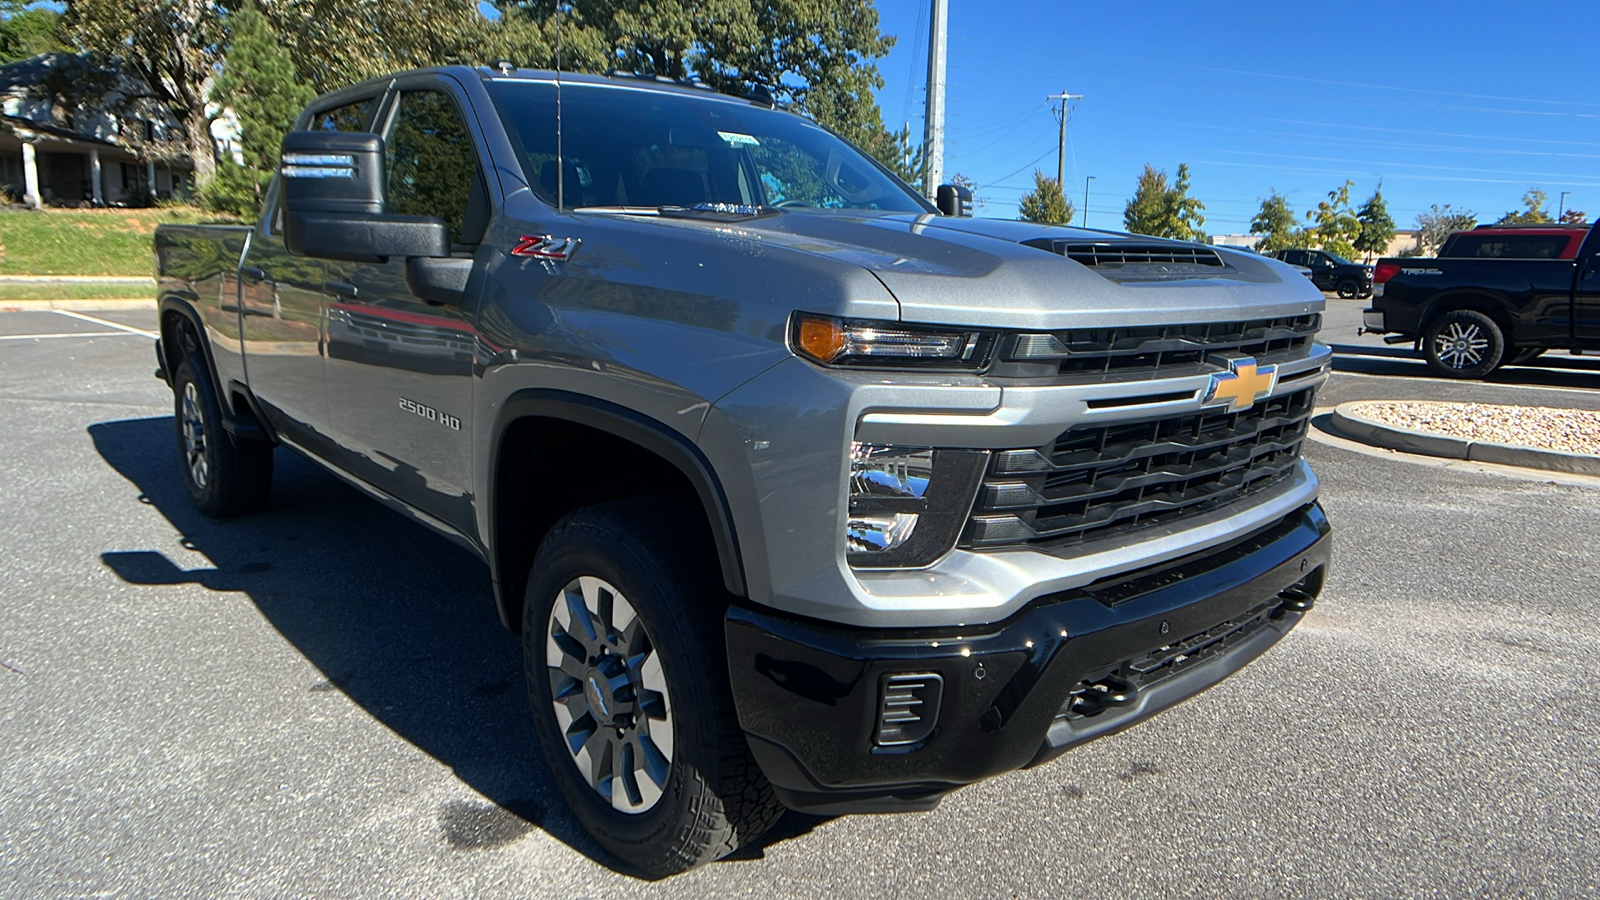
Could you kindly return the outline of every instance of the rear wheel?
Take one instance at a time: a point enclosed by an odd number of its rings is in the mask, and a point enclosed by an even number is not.
[[[524,606],[523,649],[529,694],[540,742],[555,780],[576,817],[597,841],[645,878],[665,877],[720,857],[761,835],[784,811],[751,755],[736,716],[728,683],[722,621],[729,600],[713,567],[711,541],[687,535],[671,505],[647,501],[623,501],[595,505],[568,515],[551,530],[536,555]]]
[[[203,362],[191,356],[178,365],[173,377],[175,433],[184,484],[196,508],[206,516],[226,518],[253,512],[264,506],[270,490],[273,471],[272,445],[261,441],[237,439],[223,429],[220,403]]]
[[[1453,378],[1482,378],[1499,366],[1505,351],[1504,337],[1499,327],[1489,316],[1474,310],[1455,310],[1439,316],[1430,324],[1422,340],[1423,354],[1430,367],[1437,373]]]

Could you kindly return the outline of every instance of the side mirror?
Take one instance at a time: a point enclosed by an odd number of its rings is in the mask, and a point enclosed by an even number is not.
[[[940,213],[946,216],[959,217],[970,217],[972,213],[972,192],[967,187],[951,184],[939,185],[936,194],[936,205]]]
[[[283,197],[285,245],[292,255],[365,262],[383,262],[392,257],[448,257],[451,250],[447,223],[434,217],[386,214],[384,196],[384,141],[376,134],[337,132],[291,132],[284,137],[280,171]]]

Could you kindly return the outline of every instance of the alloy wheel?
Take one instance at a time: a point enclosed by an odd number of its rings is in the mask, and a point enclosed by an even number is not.
[[[1482,363],[1490,342],[1477,324],[1469,322],[1451,322],[1434,337],[1434,348],[1436,357],[1447,366],[1458,369],[1470,369]]]
[[[182,409],[182,431],[184,442],[184,460],[194,486],[202,490],[207,486],[209,475],[207,436],[201,410],[201,401],[197,386],[192,380],[184,385]]]
[[[566,584],[553,604],[547,624],[546,656],[552,705],[564,742],[582,778],[615,809],[635,815],[651,809],[661,797],[671,770],[674,732],[671,704],[660,660],[642,621],[622,593],[604,579],[583,575]]]

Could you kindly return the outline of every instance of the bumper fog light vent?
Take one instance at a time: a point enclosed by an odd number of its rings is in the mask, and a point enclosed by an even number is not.
[[[883,679],[881,693],[879,719],[874,743],[878,747],[906,747],[926,740],[936,725],[942,698],[943,677],[936,673],[890,675]]]

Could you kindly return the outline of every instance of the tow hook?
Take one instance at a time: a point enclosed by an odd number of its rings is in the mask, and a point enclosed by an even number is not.
[[[1098,714],[1108,708],[1131,705],[1138,697],[1138,688],[1126,679],[1112,675],[1090,685],[1073,699],[1072,712],[1086,716]]]

